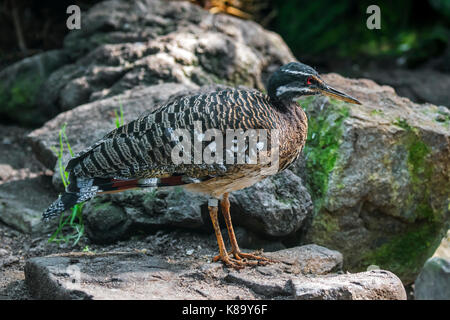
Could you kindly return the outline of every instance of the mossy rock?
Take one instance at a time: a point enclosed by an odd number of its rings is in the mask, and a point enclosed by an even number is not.
[[[443,124],[435,121],[438,107],[430,105],[416,105],[406,99],[400,99],[390,92],[390,88],[364,83],[364,87],[369,87],[378,94],[370,97],[374,100],[360,106],[346,104],[323,97],[311,97],[299,102],[308,114],[308,138],[304,151],[304,175],[315,206],[314,217],[306,237],[306,242],[313,242],[342,252],[344,256],[344,268],[353,271],[363,271],[371,264],[394,272],[406,283],[413,282],[426,260],[432,255],[449,223],[449,198],[450,191],[449,164],[450,156],[449,135]],[[389,100],[389,106],[383,105]]]
[[[47,120],[47,115],[40,110],[38,103],[38,96],[41,90],[43,84],[50,73],[67,61],[67,56],[62,50],[54,50],[30,57],[16,63],[4,69],[0,73],[0,116],[6,119],[11,120],[25,126],[35,126],[42,123]]]
[[[42,118],[36,111],[35,104],[36,96],[42,83],[42,78],[36,74],[29,74],[27,75],[22,75],[16,79],[10,88],[0,85],[0,98],[1,114],[5,117],[18,122],[23,125],[28,125],[42,122]]]
[[[368,250],[361,255],[360,267],[364,268],[370,265],[376,265],[389,270],[402,277],[405,282],[412,282],[420,272],[424,263],[433,253],[440,243],[440,228],[439,224],[423,222],[421,225],[413,226],[408,230],[398,235],[394,236],[380,246],[372,250]]]

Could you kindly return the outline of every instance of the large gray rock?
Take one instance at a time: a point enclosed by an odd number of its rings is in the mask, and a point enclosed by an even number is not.
[[[226,15],[213,15],[198,6],[185,2],[169,3],[159,0],[134,1],[116,0],[99,3],[83,14],[81,30],[71,31],[64,41],[64,48],[75,62],[64,66],[55,71],[44,84],[39,96],[40,106],[50,112],[56,112],[73,108],[82,104],[119,94],[128,89],[168,82],[182,83],[189,86],[216,83],[235,85],[243,85],[263,89],[263,82],[275,68],[294,59],[293,55],[279,36],[264,29],[256,23],[239,19]]]
[[[51,179],[46,172],[45,167],[35,159],[30,148],[25,142],[26,130],[16,127],[0,125],[0,222],[26,233],[34,233],[48,230],[48,227],[43,226],[40,222],[42,212],[57,195],[52,186]]]
[[[138,230],[153,230],[168,227],[173,227],[211,231],[212,227],[207,208],[208,197],[186,191],[180,187],[134,191],[128,191],[116,194],[100,196],[87,203],[83,210],[86,218],[86,222],[89,239],[99,243],[108,243],[131,236]],[[261,237],[286,237],[295,233],[302,227],[306,227],[312,216],[312,202],[306,189],[299,178],[287,169],[287,171],[258,183],[247,189],[234,193],[230,196],[231,210],[234,226],[240,226],[252,231]]]
[[[406,97],[416,102],[429,102],[438,105],[446,106],[450,109],[450,92],[446,89],[450,87],[450,79],[441,66],[435,70],[429,68],[421,70],[420,69],[410,70],[405,69],[383,70],[373,70],[366,72],[362,72],[362,77],[373,79],[374,81],[394,87],[398,95]],[[447,56],[445,60],[448,60],[448,53]],[[427,81],[423,81],[423,79],[427,79]]]
[[[46,225],[41,223],[41,218],[43,210],[52,202],[57,195],[51,187],[50,177],[40,176],[35,178],[8,182],[0,185],[0,221],[16,229],[26,233],[41,233],[47,231],[55,225]]]
[[[306,240],[342,251],[345,257],[344,266],[354,270],[361,270],[370,265],[378,265],[397,274],[407,283],[414,281],[424,262],[432,255],[448,225],[449,219],[450,169],[450,117],[439,107],[429,104],[416,104],[405,98],[398,97],[391,87],[377,85],[372,81],[363,79],[353,80],[344,78],[336,74],[323,75],[325,81],[359,99],[363,105],[349,105],[322,97],[305,99],[301,104],[307,111],[309,118],[308,140],[304,152],[306,161],[297,163],[292,172],[305,176],[315,204],[316,213]]]
[[[231,208],[231,212],[234,222],[258,233],[272,237],[286,237],[292,235],[303,228],[304,230],[312,218],[313,212],[313,205],[309,194],[301,179],[289,170],[286,170],[278,174],[255,184],[251,187],[241,190],[235,192],[230,195]]]
[[[26,283],[32,296],[39,299],[234,299],[238,297],[242,299],[293,299],[405,299],[406,295],[400,280],[391,273],[384,271],[376,271],[354,274],[331,274],[320,276],[312,274],[310,266],[328,265],[328,272],[339,269],[343,257],[337,252],[316,246],[308,246],[283,250],[280,254],[272,253],[271,257],[280,261],[269,265],[235,271],[224,268],[221,263],[210,263],[201,258],[189,256],[189,258],[167,259],[157,255],[150,256],[144,253],[109,252],[105,253],[73,253],[28,259],[25,268]],[[298,253],[311,252],[305,256]]]
[[[446,235],[442,240],[440,245],[433,255],[433,257],[427,260],[414,284],[414,293],[415,299],[422,300],[450,300],[450,230],[448,230]]]
[[[39,107],[38,97],[41,92],[43,84],[54,70],[69,62],[67,54],[62,50],[53,50],[46,52],[40,53],[22,60],[7,67],[0,71],[0,116],[4,119],[9,119],[28,126],[42,124],[51,115],[42,113],[42,111]]]
[[[180,188],[157,189],[137,191],[126,191],[121,193],[102,196],[97,197],[87,203],[82,212],[86,218],[87,234],[92,241],[99,243],[110,243],[118,240],[127,238],[134,234],[137,230],[150,231],[160,229],[166,227],[180,227],[186,229],[199,229],[203,228],[205,224],[203,218],[209,217],[207,207],[207,198],[200,195],[190,193]],[[202,215],[202,208],[205,213]]]
[[[450,260],[438,257],[431,257],[425,264],[415,283],[414,294],[416,300],[450,300]]]
[[[266,256],[290,265],[295,266],[304,274],[323,275],[341,271],[343,263],[343,257],[341,253],[337,251],[328,249],[324,247],[314,244],[310,244],[297,247],[266,253]]]
[[[398,278],[390,272],[381,270],[374,270],[370,271],[353,274],[346,274],[321,278],[293,279],[289,284],[293,293],[294,298],[300,300],[406,300],[406,292],[399,278]]]
[[[53,170],[57,164],[57,156],[54,151],[59,149],[59,132],[65,123],[67,124],[66,133],[73,152],[77,153],[100,139],[106,134],[116,128],[114,111],[119,112],[121,104],[124,111],[124,122],[128,122],[136,118],[145,112],[150,112],[167,100],[172,95],[180,91],[189,89],[189,86],[172,83],[165,83],[134,90],[129,90],[120,95],[86,104],[60,114],[56,117],[48,122],[42,127],[31,132],[28,137],[29,141],[36,156],[44,165]],[[64,149],[65,149],[63,161],[65,165],[71,157],[64,142]],[[58,175],[58,169],[54,171]]]

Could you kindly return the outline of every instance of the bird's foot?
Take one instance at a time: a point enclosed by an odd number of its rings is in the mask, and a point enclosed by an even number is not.
[[[235,251],[231,250],[233,251],[228,252],[224,258],[218,255],[213,258],[213,261],[216,262],[220,260],[224,262],[227,266],[232,267],[235,269],[241,269],[247,266],[255,266],[259,265],[263,266],[275,261],[268,258],[257,255],[250,253],[245,253],[240,251]]]
[[[261,265],[266,265],[272,262],[276,262],[275,261],[266,257],[265,257],[251,253],[246,253],[239,251],[234,253],[233,252],[234,257],[239,260],[240,259],[241,260],[253,262],[256,262],[256,264]]]
[[[247,265],[244,261],[236,259],[232,257],[228,254],[226,254],[222,256],[218,255],[213,258],[213,261],[216,262],[220,260],[221,261],[228,267],[230,267],[236,270],[242,269]]]

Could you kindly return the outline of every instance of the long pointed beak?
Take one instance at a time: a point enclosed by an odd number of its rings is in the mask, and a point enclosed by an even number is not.
[[[326,86],[322,89],[319,89],[321,93],[340,100],[351,103],[361,105],[361,102],[360,102],[356,99],[348,95],[333,88],[329,86],[325,85]]]

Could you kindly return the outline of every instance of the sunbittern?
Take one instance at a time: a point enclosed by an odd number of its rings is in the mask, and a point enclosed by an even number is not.
[[[301,96],[323,94],[348,102],[360,104],[357,100],[327,85],[313,68],[297,62],[292,62],[281,67],[269,78],[266,95],[257,91],[228,88],[224,90],[176,98],[152,112],[112,131],[103,138],[70,160],[66,168],[70,182],[64,193],[42,214],[44,220],[57,215],[76,204],[90,199],[97,194],[116,192],[136,188],[171,186],[181,186],[191,191],[207,194],[211,197],[208,206],[219,247],[219,255],[213,259],[223,261],[226,265],[237,268],[263,263],[268,259],[252,254],[244,253],[240,250],[233,231],[230,213],[229,192],[245,188],[288,167],[299,155],[306,141],[307,131],[307,117],[296,100]],[[276,146],[277,154],[275,170],[272,161],[256,161],[257,164],[248,162],[250,147],[239,150],[246,153],[244,162],[236,161],[239,151],[235,144],[231,146],[220,141],[220,133],[224,136],[232,132],[234,144],[239,130],[247,131],[252,130],[266,130],[268,140],[272,139],[274,131],[278,139],[269,142],[257,142],[257,151],[264,149],[267,155],[273,154]],[[233,154],[232,161],[214,158],[216,161],[206,163],[205,159],[186,162],[174,161],[174,155],[187,154],[194,144],[189,144],[187,135],[181,141],[176,133],[178,129],[185,129],[189,133],[201,130],[215,129],[214,141],[208,145],[210,154]],[[218,222],[218,201],[226,223],[232,250],[227,253]],[[205,141],[205,134],[198,134],[193,138]],[[183,147],[174,152],[184,141]]]

